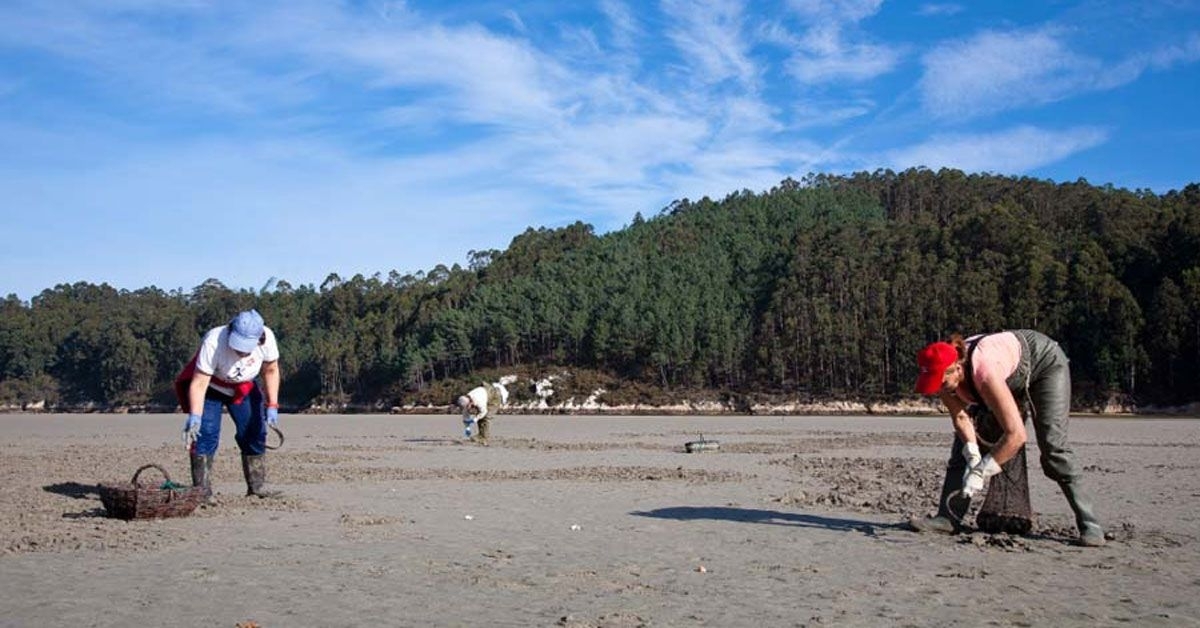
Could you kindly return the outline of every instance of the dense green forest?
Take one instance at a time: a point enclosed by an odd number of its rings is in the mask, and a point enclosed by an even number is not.
[[[504,250],[473,251],[466,267],[439,265],[424,273],[327,278],[320,286],[275,281],[259,291],[230,289],[214,278],[189,291],[149,288],[129,291],[81,282],[47,289],[26,303],[11,295],[0,304],[0,403],[46,402],[50,407],[174,405],[169,382],[195,350],[202,332],[246,308],[257,307],[281,340],[284,402],[293,409],[341,403],[363,408],[449,403],[460,386],[502,373],[580,373],[578,386],[605,384],[610,404],[686,395],[711,398],[895,399],[908,395],[916,374],[914,354],[923,344],[957,331],[968,333],[1022,327],[1037,329],[1058,339],[1072,360],[1077,407],[1119,398],[1141,404],[1174,405],[1200,400],[1200,185],[1160,195],[1088,184],[916,169],[788,179],[766,193],[736,192],[721,200],[676,201],[651,218],[636,217],[626,228],[599,236],[586,224],[526,230]]]

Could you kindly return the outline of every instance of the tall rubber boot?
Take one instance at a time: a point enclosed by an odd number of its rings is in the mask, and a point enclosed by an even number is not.
[[[487,445],[490,434],[490,418],[484,418],[478,419],[478,441],[482,444]]]
[[[1084,546],[1093,547],[1103,546],[1106,541],[1103,528],[1094,513],[1091,502],[1077,480],[1059,484],[1075,515],[1079,536],[1079,543]]]
[[[963,487],[963,478],[966,468],[966,460],[956,452],[947,467],[938,504],[938,510],[936,516],[914,517],[909,520],[910,527],[917,532],[930,533],[953,534],[961,529],[960,519],[966,515],[969,509],[971,500],[959,493]]]
[[[266,477],[266,464],[265,455],[254,455],[242,454],[243,469],[248,489],[247,496],[256,496],[260,498],[275,498],[283,496],[280,491],[265,489]]]
[[[190,454],[190,462],[192,481],[192,487],[203,487],[210,498],[212,494],[211,483],[211,472],[213,461],[213,455],[208,455]]]

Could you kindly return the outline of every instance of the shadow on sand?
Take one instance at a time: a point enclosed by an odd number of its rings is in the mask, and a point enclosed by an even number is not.
[[[95,498],[99,498],[99,490],[97,484],[81,484],[77,482],[63,482],[60,483],[43,486],[44,491],[76,499]]]
[[[860,532],[868,536],[876,536],[879,530],[903,528],[901,524],[889,523],[880,523],[799,513],[767,510],[726,507],[704,507],[678,506],[645,511],[635,511],[630,513],[637,516],[685,521],[705,519],[747,523],[809,527],[848,532]]]
[[[54,484],[43,486],[44,491],[75,499],[99,500],[99,487],[95,484],[83,484],[76,482],[63,482]],[[79,519],[105,517],[107,513],[104,507],[97,506],[76,512],[66,512],[61,516],[66,519]]]

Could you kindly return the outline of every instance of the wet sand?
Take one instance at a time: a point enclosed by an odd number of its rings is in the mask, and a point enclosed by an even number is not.
[[[105,517],[94,485],[126,481],[140,464],[159,462],[178,482],[190,479],[180,436],[182,417],[175,415],[0,415],[0,626],[576,626],[727,626],[1200,625],[1200,419],[1074,419],[1070,436],[1111,539],[1103,549],[1075,546],[1073,520],[1059,490],[1041,474],[1032,442],[1029,477],[1038,526],[1033,536],[922,536],[903,529],[902,521],[933,509],[951,439],[948,419],[856,417],[498,417],[488,448],[462,441],[457,416],[282,416],[287,442],[270,456],[270,480],[287,495],[281,500],[247,499],[229,419],[215,467],[216,500],[187,518],[126,522]],[[700,437],[721,441],[718,452],[684,454],[684,443]]]

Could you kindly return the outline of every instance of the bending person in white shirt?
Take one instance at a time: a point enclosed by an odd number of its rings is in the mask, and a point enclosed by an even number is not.
[[[472,435],[472,426],[478,424],[478,443],[487,444],[490,433],[490,408],[498,408],[507,405],[508,397],[507,388],[499,382],[491,384],[485,384],[477,387],[457,399],[456,405],[461,409],[465,437],[474,439]]]
[[[219,445],[222,410],[228,410],[236,429],[235,440],[241,452],[248,496],[275,497],[280,493],[266,489],[266,441],[268,426],[277,425],[280,382],[279,351],[274,332],[264,325],[261,315],[254,310],[240,312],[229,324],[211,329],[205,334],[197,352],[176,379],[175,388],[181,407],[189,414],[183,430],[184,443],[189,448],[193,485],[211,488],[211,468]],[[261,373],[265,393],[256,380]]]

